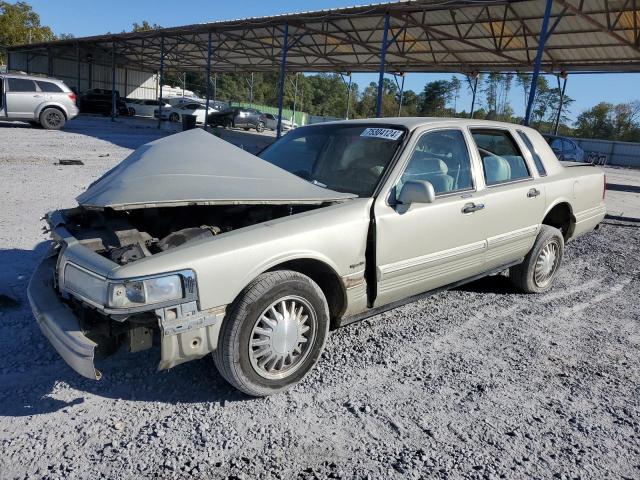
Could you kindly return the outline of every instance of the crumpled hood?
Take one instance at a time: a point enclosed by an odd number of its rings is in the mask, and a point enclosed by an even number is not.
[[[145,144],[95,182],[83,193],[76,198],[80,205],[90,208],[112,208],[117,210],[169,206],[231,204],[315,204],[332,201],[346,200],[355,196],[319,187],[288,172],[200,129],[193,129]]]

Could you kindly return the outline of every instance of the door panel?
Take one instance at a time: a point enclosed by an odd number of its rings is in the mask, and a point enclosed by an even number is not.
[[[8,89],[6,95],[8,117],[13,118],[34,119],[36,110],[38,106],[43,100],[43,96],[42,92],[37,91],[35,82],[29,79],[15,78],[11,78],[7,79]]]
[[[468,203],[476,201],[476,195],[467,194],[436,199],[432,204],[411,205],[407,211],[405,206],[392,207],[387,205],[376,206],[376,253],[378,285],[375,307],[464,279],[479,273],[483,270],[484,256],[486,249],[485,233],[482,227],[484,214],[482,210],[466,214],[461,211]]]
[[[375,207],[376,232],[377,295],[374,306],[379,306],[455,282],[482,272],[486,247],[486,233],[483,227],[483,211],[474,191],[473,172],[478,170],[473,166],[464,134],[460,129],[438,129],[427,131],[418,137],[405,167],[397,178],[394,189],[390,195],[394,200],[387,202],[379,198]],[[434,203],[403,205],[395,200],[403,185],[409,181],[427,181],[433,186],[436,197]],[[475,211],[469,211],[469,205],[476,205]]]

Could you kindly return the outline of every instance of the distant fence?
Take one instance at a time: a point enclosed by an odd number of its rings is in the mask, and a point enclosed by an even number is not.
[[[623,142],[619,141],[595,140],[590,139],[570,138],[574,141],[584,150],[587,156],[591,153],[597,153],[599,157],[606,156],[606,165],[626,166],[640,168],[640,143]]]
[[[309,124],[321,123],[326,122],[341,120],[344,118],[340,118],[328,116],[324,116],[310,115],[309,118]]]

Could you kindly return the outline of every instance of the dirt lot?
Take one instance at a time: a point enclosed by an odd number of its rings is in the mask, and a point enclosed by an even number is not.
[[[132,355],[120,353],[100,365],[104,378],[100,383],[83,379],[67,367],[40,333],[24,297],[27,280],[44,246],[39,219],[45,211],[74,204],[73,198],[100,174],[125,157],[132,148],[165,134],[141,124],[89,118],[73,121],[63,133],[0,124],[0,173],[3,204],[0,211],[0,292],[19,301],[15,306],[4,300],[0,310],[0,478],[254,478],[593,478],[640,478],[640,218],[638,200],[639,172],[609,169],[616,186],[607,196],[616,208],[599,233],[590,234],[569,245],[558,282],[551,292],[538,296],[515,293],[503,277],[494,277],[408,305],[332,333],[317,369],[291,392],[266,399],[248,399],[226,385],[208,357],[161,373],[155,371],[158,349]],[[228,139],[255,150],[269,138],[231,132]],[[83,159],[85,166],[55,166],[60,159]]]

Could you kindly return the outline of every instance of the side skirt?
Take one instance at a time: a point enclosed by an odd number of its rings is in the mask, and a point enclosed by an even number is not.
[[[507,269],[513,266],[520,264],[524,260],[523,258],[518,260],[501,266],[488,271],[444,286],[384,305],[377,307],[371,308],[361,313],[341,318],[336,323],[336,328],[360,321],[376,315],[431,296],[441,292],[449,290],[474,281],[487,276],[498,274]]]

